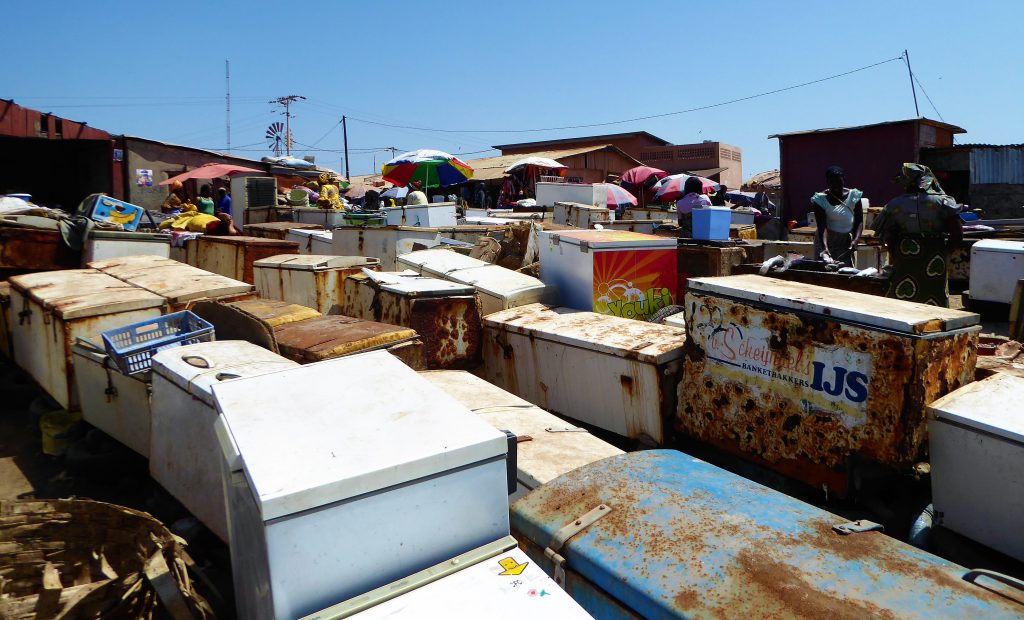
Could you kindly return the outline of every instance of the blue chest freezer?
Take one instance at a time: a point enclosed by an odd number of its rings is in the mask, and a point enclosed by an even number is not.
[[[579,604],[596,618],[861,618],[1018,618],[1024,615],[1024,592],[986,575],[979,575],[876,531],[857,531],[870,524],[850,521],[779,493],[677,451],[655,449],[608,458],[574,470],[537,489],[514,503],[510,512],[513,533],[531,558],[550,573]]]

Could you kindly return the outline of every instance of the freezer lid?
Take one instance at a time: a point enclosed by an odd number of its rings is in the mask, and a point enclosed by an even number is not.
[[[908,334],[922,334],[949,331],[977,325],[981,320],[977,314],[831,288],[776,279],[753,274],[689,279],[688,292],[716,295],[773,306],[781,310],[802,311],[834,319],[840,322],[847,321]]]
[[[545,284],[538,279],[526,274],[517,272],[497,265],[485,264],[484,266],[453,270],[447,274],[447,278],[452,281],[473,286],[481,291],[495,296],[506,297],[527,291],[545,288]]]
[[[397,326],[340,315],[331,315],[285,324],[275,328],[274,333],[279,349],[283,354],[311,361],[318,361],[389,346],[417,338],[417,332],[409,328]]]
[[[417,267],[442,275],[454,270],[484,266],[490,264],[483,261],[447,249],[429,249],[416,251],[398,256],[398,262],[404,266]]]
[[[388,283],[382,283],[378,285],[380,290],[405,296],[416,297],[444,297],[476,294],[474,287],[435,278],[418,276],[416,277],[403,277],[399,281]]]
[[[996,435],[1024,445],[1024,378],[1002,373],[998,373],[985,379],[968,384],[940,398],[929,405],[929,412],[935,419],[954,423]]]
[[[153,243],[157,242],[170,244],[171,238],[171,234],[157,233],[144,233],[123,231],[95,230],[91,231],[87,240],[105,240],[146,242]]]
[[[567,308],[552,308],[542,304],[531,304],[491,314],[483,318],[485,327],[511,333],[518,334],[643,362],[659,364],[682,358],[686,334],[684,329]]]
[[[551,232],[542,232],[541,235],[548,235],[551,243],[567,243],[578,246],[585,243],[589,248],[598,249],[639,249],[676,248],[678,243],[676,238],[663,237],[623,230],[563,230]]]
[[[215,400],[238,449],[264,521],[311,509],[503,456],[507,448],[506,435],[495,430],[387,352],[378,351],[320,362],[255,378],[222,383],[213,387]]]
[[[279,248],[283,251],[292,250],[296,250],[298,244],[294,241],[283,240],[246,236],[213,236],[205,235],[199,238],[201,242],[220,243],[230,245],[271,247],[275,247]]]
[[[88,266],[161,296],[173,303],[183,303],[197,299],[223,297],[248,293],[254,290],[253,285],[194,267],[168,258],[150,255],[138,255],[91,262]]]
[[[1001,585],[986,580],[983,588],[962,579],[967,570],[874,530],[842,536],[831,528],[849,521],[677,451],[657,450],[628,453],[581,467],[537,489],[511,505],[511,523],[514,536],[545,549],[559,529],[604,504],[611,511],[569,539],[559,552],[566,560],[566,571],[573,571],[644,618],[721,617],[857,617],[968,618],[1013,617],[1021,613],[1020,596],[1005,588],[1009,599],[986,588],[1002,589]]]
[[[224,304],[258,319],[271,328],[275,328],[281,325],[302,321],[323,316],[320,312],[312,308],[279,300],[259,299],[232,302]]]
[[[315,237],[330,242],[333,237],[332,231],[317,229],[289,229],[288,234],[300,237],[309,238]]]
[[[250,377],[298,366],[297,363],[251,343],[243,341],[224,340],[200,343],[162,350],[153,356],[153,371],[207,404],[213,406],[211,385],[241,377]]]
[[[164,299],[156,294],[118,279],[94,269],[76,269],[70,270],[39,272],[10,278],[13,289],[25,294],[32,300],[62,319],[68,320],[101,315],[163,307]]]
[[[977,241],[971,248],[972,254],[980,252],[994,252],[1020,254],[1024,254],[1024,241],[987,239]]]
[[[332,269],[352,269],[364,267],[372,268],[380,265],[380,260],[376,258],[352,256],[316,255],[306,255],[284,254],[257,260],[253,265],[258,268],[271,268],[310,271],[324,271]]]

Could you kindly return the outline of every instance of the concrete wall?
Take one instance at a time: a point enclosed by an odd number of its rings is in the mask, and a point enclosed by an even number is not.
[[[742,150],[734,146],[717,142],[706,142],[696,144],[659,146],[645,148],[637,154],[629,153],[645,164],[662,169],[671,174],[722,167],[727,168],[713,179],[726,184],[729,188],[738,189],[743,184],[742,159]]]
[[[545,143],[532,143],[517,147],[501,149],[501,155],[528,154],[540,151],[549,150],[571,149],[611,144],[621,149],[635,159],[640,150],[652,146],[660,146],[661,142],[644,135],[637,136],[617,137],[596,137],[592,139],[587,138],[571,140],[555,144]]]

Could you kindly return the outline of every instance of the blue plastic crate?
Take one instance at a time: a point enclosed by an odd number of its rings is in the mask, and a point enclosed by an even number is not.
[[[105,331],[101,334],[106,352],[123,374],[130,375],[146,371],[151,368],[151,359],[154,353],[164,349],[213,340],[214,330],[212,325],[191,312],[183,311],[165,315],[152,319]]]

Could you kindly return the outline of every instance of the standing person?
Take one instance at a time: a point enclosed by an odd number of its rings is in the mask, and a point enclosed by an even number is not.
[[[825,173],[826,187],[824,191],[813,194],[811,204],[816,220],[815,244],[814,248],[815,258],[823,260],[827,263],[839,263],[845,266],[854,267],[856,247],[863,231],[863,223],[864,219],[862,202],[863,192],[858,189],[845,187],[844,171],[838,166],[830,166]]]
[[[218,198],[216,208],[218,213],[225,213],[230,216],[232,213],[232,199],[226,188],[220,187],[217,191]]]
[[[473,195],[472,206],[477,209],[487,209],[487,197],[484,184],[482,183],[477,183],[475,191]]]
[[[406,205],[426,205],[428,202],[426,194],[421,190],[422,186],[421,182],[417,181],[412,181],[409,185],[409,191],[407,194],[405,202]]]
[[[697,177],[691,176],[686,179],[683,189],[683,195],[677,202],[677,220],[680,230],[680,237],[687,238],[692,237],[692,209],[697,208],[703,208],[712,206],[711,200],[703,193],[703,182]]]
[[[212,196],[212,190],[210,184],[205,184],[201,186],[197,203],[198,211],[201,213],[209,215],[215,215],[215,205]]]
[[[875,233],[888,247],[892,271],[887,296],[897,299],[948,307],[948,255],[950,248],[958,246],[962,239],[962,227],[954,198],[946,195],[928,167],[920,164],[905,163],[897,181],[905,186],[905,193],[891,200],[885,207],[874,223]]]

